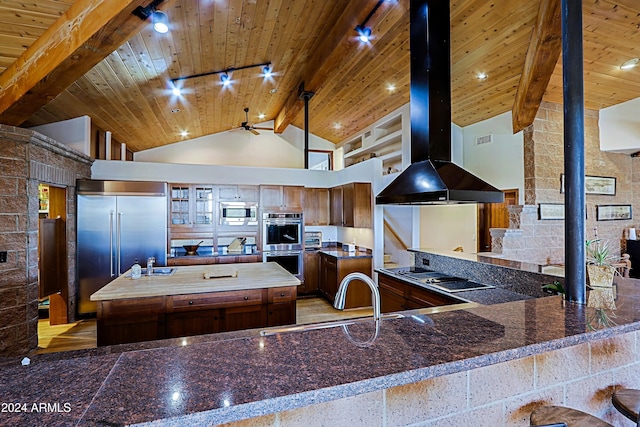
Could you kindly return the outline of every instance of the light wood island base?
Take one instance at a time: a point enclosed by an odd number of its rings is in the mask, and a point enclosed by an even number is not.
[[[225,277],[205,279],[205,275],[215,274],[215,266],[200,266],[178,267],[176,272],[169,276],[155,276],[132,279],[125,274],[92,295],[91,299],[98,303],[97,320],[97,346],[118,344],[238,330],[292,324],[296,323],[296,299],[299,280],[275,263],[234,264],[238,277]]]

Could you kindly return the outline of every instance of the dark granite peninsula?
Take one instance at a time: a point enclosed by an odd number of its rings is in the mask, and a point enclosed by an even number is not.
[[[357,321],[347,326],[261,336],[258,330],[209,335],[31,357],[31,365],[21,367],[20,358],[3,359],[0,402],[15,404],[0,414],[0,425],[214,425],[226,423],[237,426],[256,425],[292,426],[306,424],[384,426],[416,424],[433,425],[528,425],[528,415],[537,407],[548,404],[566,405],[595,414],[618,426],[630,425],[612,409],[610,397],[617,386],[640,388],[640,280],[617,278],[613,289],[600,293],[585,306],[563,301],[559,295],[439,312],[437,308],[402,312],[403,318],[381,320],[377,334],[373,320]],[[60,410],[36,411],[32,404],[44,403],[59,404]]]

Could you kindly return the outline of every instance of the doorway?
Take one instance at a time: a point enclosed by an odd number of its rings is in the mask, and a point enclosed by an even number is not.
[[[509,228],[509,214],[507,206],[519,204],[519,193],[518,189],[511,189],[509,190],[503,190],[504,198],[504,203],[482,203],[478,204],[478,252],[491,252],[492,247],[490,228]]]
[[[38,259],[39,309],[39,317],[48,318],[51,325],[56,325],[68,323],[68,298],[69,300],[67,245],[66,230],[67,208],[66,204],[67,196],[66,188],[41,183],[38,188],[39,200]]]

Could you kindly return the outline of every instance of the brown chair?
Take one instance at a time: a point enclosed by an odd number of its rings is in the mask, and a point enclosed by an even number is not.
[[[558,406],[544,406],[532,411],[530,418],[530,426],[561,425],[564,423],[567,427],[614,427],[614,426],[596,417],[584,412],[575,409]]]
[[[613,406],[622,414],[627,418],[636,423],[637,426],[640,427],[640,390],[634,389],[621,389],[614,392],[612,399]]]

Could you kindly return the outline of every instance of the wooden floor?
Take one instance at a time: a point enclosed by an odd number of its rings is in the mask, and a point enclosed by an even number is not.
[[[38,339],[39,347],[35,353],[47,353],[92,348],[96,347],[96,319],[82,320],[74,323],[53,326],[49,325],[49,319],[40,319],[38,323]],[[348,309],[343,311],[335,310],[330,303],[321,298],[306,298],[297,300],[297,324],[305,324],[367,316],[372,316],[372,308],[367,308]]]

